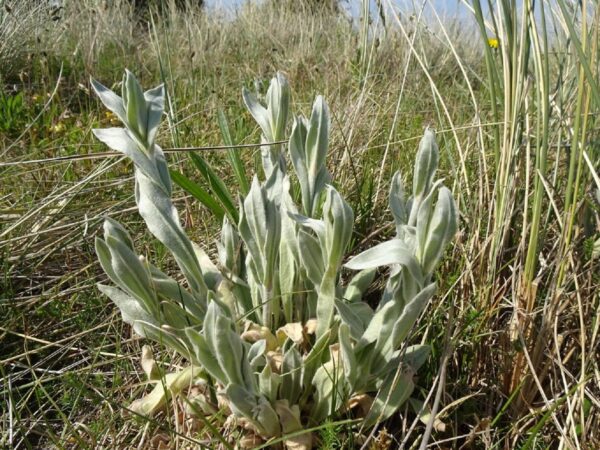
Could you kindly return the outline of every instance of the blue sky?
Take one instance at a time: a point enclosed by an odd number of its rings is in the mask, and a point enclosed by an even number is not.
[[[464,17],[470,13],[468,11],[461,0],[427,0],[428,6],[434,6],[440,15],[450,17]],[[209,7],[217,7],[231,9],[236,7],[247,1],[261,1],[259,0],[205,0]],[[391,0],[391,3],[398,6],[403,10],[412,9],[415,4],[418,8],[422,4],[422,0]],[[349,0],[343,3],[348,4],[350,10],[353,14],[358,15],[360,10],[361,0]],[[375,0],[370,0],[372,8],[375,9]]]
[[[427,11],[431,11],[433,7],[442,19],[457,19],[462,20],[475,26],[472,13],[463,0],[382,0],[385,7],[390,3],[401,11],[406,12],[419,11],[424,3],[426,5],[423,16],[425,20],[433,15]],[[234,10],[245,2],[259,2],[264,0],[205,0],[209,8],[221,8],[230,10]],[[341,4],[349,13],[358,18],[360,15],[362,0],[342,0]],[[544,8],[548,8],[548,2],[544,1],[536,1],[536,16],[538,16],[540,6],[544,4]],[[487,8],[488,1],[481,1],[482,7],[485,15],[487,15],[488,7]],[[375,0],[370,0],[372,12],[376,12],[376,4]],[[517,5],[522,5],[522,0],[516,0]],[[470,4],[473,0],[466,0]],[[553,4],[552,0],[550,0],[549,4]]]

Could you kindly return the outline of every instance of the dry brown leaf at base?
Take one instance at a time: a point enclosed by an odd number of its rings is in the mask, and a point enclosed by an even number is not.
[[[285,341],[285,337],[290,339],[299,346],[303,345],[305,341],[304,328],[300,322],[296,322],[294,323],[288,323],[282,327],[277,330],[277,338],[279,343],[281,344]]]
[[[237,441],[235,448],[242,450],[248,449],[252,449],[264,443],[264,440],[257,435],[251,432],[246,432],[242,438]]]
[[[348,410],[357,409],[360,417],[364,417],[368,414],[372,407],[374,401],[373,397],[367,394],[359,394],[355,395],[348,400],[347,407]]]
[[[279,417],[283,432],[284,437],[289,434],[293,434],[302,431],[303,427],[300,418],[300,410],[298,405],[289,406],[289,402],[286,400],[278,400],[275,404],[275,409]],[[283,442],[287,450],[308,450],[312,449],[312,435],[309,431],[289,438]]]

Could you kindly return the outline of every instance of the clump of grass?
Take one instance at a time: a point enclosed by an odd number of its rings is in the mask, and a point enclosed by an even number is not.
[[[0,5],[0,64],[3,69],[3,74],[0,79],[7,78],[11,81],[17,79],[20,69],[31,54],[32,46],[40,35],[40,30],[50,25],[52,21],[48,10],[43,3],[32,0],[24,0],[16,2],[1,0]]]

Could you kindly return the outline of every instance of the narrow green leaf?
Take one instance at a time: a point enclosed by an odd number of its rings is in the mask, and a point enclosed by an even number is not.
[[[148,90],[144,92],[144,97],[148,109],[147,114],[147,140],[150,145],[154,143],[155,138],[164,109],[165,88],[163,83],[155,88]]]
[[[224,392],[230,401],[229,404],[234,414],[240,417],[244,417],[253,423],[261,434],[269,436],[275,436],[279,434],[281,430],[277,414],[275,412],[263,395],[250,392],[242,386],[231,382],[226,388]]]
[[[356,358],[350,337],[350,330],[348,326],[342,323],[339,327],[338,334],[340,346],[340,351],[343,364],[344,374],[349,384],[351,389],[354,388],[357,380],[359,367],[358,367]]]
[[[225,384],[227,381],[227,377],[207,342],[205,337],[197,331],[191,328],[186,328],[185,332],[192,349],[193,353],[192,357],[195,358],[195,363],[198,364],[220,383]]]
[[[209,164],[200,156],[194,153],[190,153],[190,158],[207,182],[210,190],[217,198],[223,207],[225,211],[231,219],[233,223],[238,223],[239,217],[235,201],[233,199],[223,180],[217,175]]]
[[[275,402],[277,400],[278,394],[277,396],[281,383],[281,378],[278,373],[273,373],[270,365],[266,364],[261,372],[259,373],[258,378],[259,391],[263,395],[271,402]]]
[[[365,251],[354,257],[344,265],[351,270],[363,270],[383,266],[399,264],[405,267],[409,271],[412,278],[421,282],[423,275],[420,267],[412,252],[402,240],[398,239],[392,239],[392,240],[381,243]]]
[[[343,298],[347,301],[352,303],[361,301],[363,296],[373,281],[377,271],[375,267],[374,268],[366,269],[359,272],[354,276],[347,286],[344,292]]]
[[[199,185],[178,171],[171,169],[169,171],[171,178],[174,182],[206,207],[220,220],[222,220],[225,212],[221,205],[207,192]]]
[[[409,398],[414,388],[413,376],[414,372],[411,368],[407,367],[399,369],[399,373],[395,372],[390,373],[384,381],[368,415],[365,419],[364,426],[368,428],[388,418]]]
[[[228,156],[238,182],[241,195],[246,196],[249,191],[250,186],[242,160],[240,156],[240,149],[230,148],[228,151]],[[233,146],[235,145],[231,136],[227,118],[223,110],[219,108],[218,111],[218,123],[222,136],[224,144],[228,146]]]
[[[274,142],[268,111],[263,105],[261,105],[256,96],[245,88],[242,88],[242,97],[247,108],[258,124],[267,142]]]
[[[585,54],[585,50],[577,34],[577,30],[575,28],[575,21],[572,15],[568,10],[564,0],[556,0],[561,10],[563,19],[569,30],[569,36],[572,43],[575,47],[578,55],[578,59],[583,69],[594,100],[597,105],[600,105],[600,88],[595,75],[589,63],[592,59],[592,58]]]
[[[123,99],[116,94],[111,90],[94,79],[92,78],[90,79],[92,87],[104,105],[120,119],[123,123],[127,122],[126,112],[123,106]]]
[[[415,160],[413,186],[413,195],[417,198],[423,198],[428,194],[434,176],[438,166],[439,152],[435,137],[435,133],[432,129],[427,128],[420,142],[418,151]]]
[[[362,336],[366,328],[366,324],[368,324],[373,316],[373,312],[367,304],[362,302],[357,302],[347,303],[343,300],[335,299],[335,305],[338,313],[343,323],[349,327],[350,333],[355,340],[359,340]]]
[[[286,398],[291,404],[295,404],[300,396],[302,391],[301,384],[302,357],[294,345],[284,354],[281,369],[281,379],[280,398]]]

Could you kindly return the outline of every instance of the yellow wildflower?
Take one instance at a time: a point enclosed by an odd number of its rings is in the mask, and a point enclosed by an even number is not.
[[[499,40],[496,38],[488,38],[488,46],[493,49],[498,49],[499,47]]]
[[[105,114],[104,112],[105,118],[109,123],[114,125],[119,123],[119,119],[117,117],[114,113],[110,111],[106,111]]]
[[[60,133],[64,131],[65,131],[66,127],[65,127],[64,123],[60,122],[50,127],[50,131],[56,133]]]

